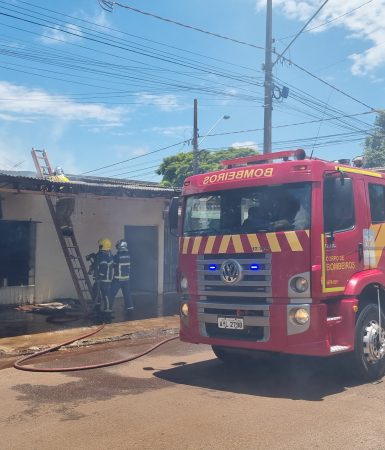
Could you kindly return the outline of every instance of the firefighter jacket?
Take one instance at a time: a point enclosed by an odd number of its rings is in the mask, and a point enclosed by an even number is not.
[[[62,174],[63,175],[52,175],[48,177],[49,180],[55,182],[68,182],[70,181],[66,176]]]
[[[98,281],[105,282],[111,282],[113,277],[113,254],[109,251],[105,251],[101,250],[96,254],[95,266],[96,270],[95,272],[95,276]]]
[[[130,269],[131,263],[130,256],[128,252],[129,251],[119,250],[114,257],[114,279],[121,281],[128,281],[130,278]]]

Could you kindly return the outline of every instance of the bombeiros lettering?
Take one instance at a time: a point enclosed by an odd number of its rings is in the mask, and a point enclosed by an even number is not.
[[[209,175],[204,177],[203,182],[204,185],[211,184],[226,182],[237,180],[242,180],[256,178],[269,177],[273,177],[273,167],[267,167],[269,168],[245,169],[235,170],[227,172],[221,172],[223,173]]]

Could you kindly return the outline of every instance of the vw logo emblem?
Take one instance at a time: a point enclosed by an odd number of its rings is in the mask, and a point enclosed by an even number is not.
[[[226,260],[222,265],[220,270],[220,274],[222,281],[228,284],[235,284],[242,279],[242,268],[240,264],[235,260]]]

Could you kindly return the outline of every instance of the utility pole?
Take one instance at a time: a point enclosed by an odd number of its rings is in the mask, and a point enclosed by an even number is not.
[[[264,68],[265,72],[264,93],[264,137],[263,154],[271,153],[272,149],[272,0],[267,0],[266,27],[265,61]]]
[[[192,164],[193,168],[193,175],[198,174],[199,167],[199,163],[198,142],[198,108],[197,99],[194,99],[194,119],[193,140],[193,160]]]

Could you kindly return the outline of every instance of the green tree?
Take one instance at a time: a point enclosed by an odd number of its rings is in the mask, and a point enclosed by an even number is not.
[[[193,152],[185,152],[164,158],[156,173],[163,176],[161,183],[166,186],[182,186],[184,179],[193,174],[192,166],[193,160]],[[205,150],[199,150],[199,173],[203,173],[220,169],[221,167],[221,161],[233,159],[246,156],[255,155],[259,153],[254,150],[249,148],[229,148],[218,151],[212,152]]]
[[[374,128],[371,132],[371,135],[365,139],[364,157],[365,163],[365,167],[371,168],[374,167],[384,167],[385,165],[385,111],[381,111],[377,116],[375,121]]]

